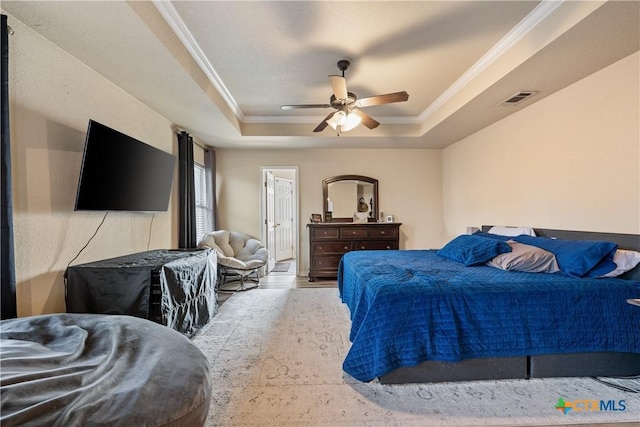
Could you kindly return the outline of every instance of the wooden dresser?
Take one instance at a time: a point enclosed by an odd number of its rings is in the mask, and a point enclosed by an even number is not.
[[[310,247],[309,281],[314,281],[317,277],[330,278],[336,278],[339,262],[344,253],[356,250],[376,250],[399,249],[399,234],[400,223],[382,223],[371,222],[367,223],[308,223]]]

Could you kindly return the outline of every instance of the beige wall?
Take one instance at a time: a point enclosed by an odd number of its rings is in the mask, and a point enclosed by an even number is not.
[[[564,229],[634,233],[640,233],[640,119],[639,54],[637,53],[513,115],[445,149],[443,153],[444,216],[447,234],[451,237],[464,232],[465,227],[486,224],[517,225]]]
[[[298,150],[217,150],[220,227],[260,235],[260,167],[298,167],[300,256],[299,273],[306,274],[308,261],[307,219],[312,212],[322,213],[322,178],[343,174],[367,175],[379,179],[380,209],[401,223],[401,249],[436,248],[468,227],[491,223],[632,233],[640,233],[640,161],[639,54],[634,55],[443,150],[372,150],[330,149]],[[9,17],[16,34],[10,37],[10,81],[15,240],[19,316],[64,311],[64,289],[62,277],[65,268],[96,231],[104,213],[73,212],[73,207],[87,123],[90,117],[176,155],[175,136],[170,123],[61,50]],[[74,264],[146,250],[177,246],[177,173],[168,213],[110,213],[100,231]]]
[[[304,275],[308,269],[308,233],[306,227],[310,213],[322,213],[322,179],[336,175],[351,174],[370,176],[379,180],[380,209],[387,214],[394,214],[396,222],[402,222],[400,246],[405,249],[440,247],[443,241],[441,162],[441,150],[356,150],[346,149],[282,150],[246,150],[216,149],[216,156],[220,228],[243,231],[256,236],[260,236],[260,167],[289,166],[299,168],[299,214],[300,253],[299,272]]]
[[[14,208],[15,246],[18,316],[65,311],[63,275],[67,265],[90,239],[101,222],[104,212],[73,212],[88,119],[92,118],[175,155],[176,138],[169,122],[72,57],[9,16],[9,22],[15,31],[10,38],[10,114]],[[110,212],[98,233],[74,264],[142,251],[148,248],[164,248],[177,246],[176,182],[174,178],[174,190],[168,213],[126,213]]]

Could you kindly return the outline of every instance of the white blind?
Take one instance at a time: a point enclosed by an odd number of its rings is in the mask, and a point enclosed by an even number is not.
[[[204,166],[195,162],[194,167],[195,195],[196,215],[196,231],[197,239],[199,242],[206,231],[206,216],[207,212],[206,205],[206,193],[205,170]]]

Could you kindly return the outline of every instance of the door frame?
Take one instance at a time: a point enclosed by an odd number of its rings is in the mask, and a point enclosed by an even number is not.
[[[292,201],[293,207],[292,211],[293,219],[293,241],[295,246],[294,250],[296,259],[296,276],[300,276],[300,248],[299,225],[299,171],[297,166],[260,166],[260,180],[259,184],[260,188],[259,195],[260,193],[260,233],[262,241],[266,242],[267,235],[266,224],[266,213],[267,209],[266,200],[266,172],[270,171],[277,175],[277,171],[288,170],[293,172],[292,184],[293,188]]]

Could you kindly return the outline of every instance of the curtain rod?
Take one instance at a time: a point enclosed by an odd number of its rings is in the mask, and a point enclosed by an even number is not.
[[[192,140],[192,143],[198,146],[204,150],[209,150],[213,148],[209,147],[200,144],[194,140]],[[184,132],[189,133],[184,130],[176,126],[175,125],[174,129],[178,135],[179,134],[182,132]]]
[[[200,144],[195,141],[191,141],[194,142],[192,143],[198,146],[204,150],[208,150],[211,149],[211,148]]]

